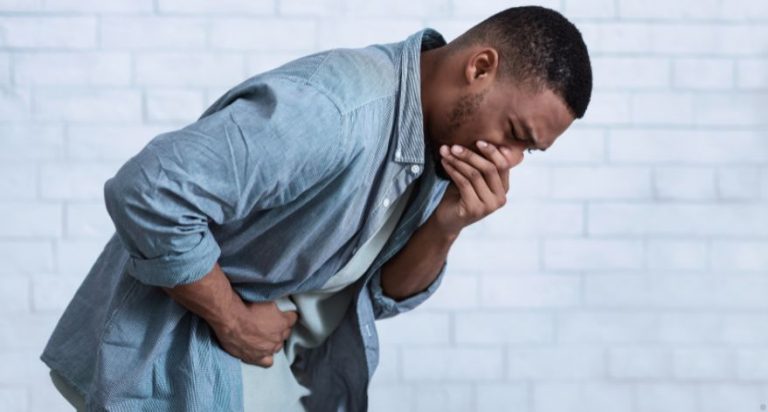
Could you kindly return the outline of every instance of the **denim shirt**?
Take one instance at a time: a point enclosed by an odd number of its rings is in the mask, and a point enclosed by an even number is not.
[[[426,28],[399,42],[354,49],[333,49],[305,56],[243,81],[222,95],[191,125],[155,136],[140,152],[128,160],[104,186],[105,204],[116,230],[103,249],[59,321],[40,358],[85,397],[88,410],[131,411],[243,411],[240,360],[225,352],[204,320],[174,301],[160,288],[189,283],[204,277],[217,261],[239,295],[246,301],[261,302],[319,288],[349,260],[385,219],[387,210],[410,184],[415,188],[392,235],[365,274],[352,285],[354,298],[340,324],[320,346],[303,352],[291,368],[299,381],[313,392],[301,400],[308,411],[366,411],[368,386],[378,363],[378,340],[374,321],[409,311],[433,294],[444,276],[447,261],[428,288],[398,302],[382,293],[380,268],[405,245],[415,230],[427,220],[441,199],[449,182],[434,174],[435,163],[424,134],[421,102],[420,51],[446,44],[441,34]]]

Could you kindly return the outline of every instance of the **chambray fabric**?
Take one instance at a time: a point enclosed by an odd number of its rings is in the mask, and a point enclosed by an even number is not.
[[[421,30],[398,43],[378,44],[356,49],[333,49],[305,56],[243,81],[218,98],[192,125],[155,136],[140,152],[128,160],[104,186],[105,205],[117,231],[106,244],[59,321],[40,358],[82,395],[88,411],[243,411],[241,361],[223,350],[206,322],[171,299],[159,286],[171,287],[200,279],[218,262],[243,300],[261,302],[320,288],[382,224],[387,208],[414,182],[414,190],[397,227],[364,275],[353,284],[353,301],[337,328],[320,346],[304,351],[291,367],[298,380],[312,392],[301,401],[309,411],[362,411],[367,409],[367,387],[378,363],[378,340],[374,321],[412,310],[435,292],[444,277],[447,262],[441,267],[438,277],[423,291],[398,302],[383,294],[380,281],[380,267],[405,246],[412,233],[430,217],[449,184],[434,173],[435,162],[425,140],[420,95],[420,51],[446,44],[442,36],[432,29]]]

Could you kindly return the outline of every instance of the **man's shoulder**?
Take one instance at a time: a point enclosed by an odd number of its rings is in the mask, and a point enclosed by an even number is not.
[[[337,48],[301,58],[282,66],[273,73],[277,75],[290,75],[294,77],[300,77],[309,85],[316,88],[333,101],[342,113],[347,113],[371,101],[396,95],[399,87],[399,65],[402,43],[391,43],[389,44],[377,44],[362,48]],[[311,61],[311,68],[306,65]]]

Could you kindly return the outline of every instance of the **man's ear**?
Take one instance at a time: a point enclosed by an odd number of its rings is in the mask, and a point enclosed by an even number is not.
[[[492,82],[498,72],[499,62],[499,56],[497,51],[491,47],[485,47],[474,51],[473,51],[469,60],[465,68],[465,77],[467,82],[471,84],[479,80],[483,82]]]

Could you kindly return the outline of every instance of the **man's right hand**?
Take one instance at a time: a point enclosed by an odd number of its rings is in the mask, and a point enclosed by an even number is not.
[[[214,326],[213,329],[220,344],[228,353],[240,359],[244,362],[264,367],[271,367],[273,363],[273,355],[282,349],[284,341],[289,337],[293,326],[299,317],[296,311],[281,311],[274,301],[264,302],[244,302],[237,295],[234,299],[240,302],[234,302],[231,313],[233,321],[227,326]]]
[[[299,317],[296,311],[281,311],[274,301],[253,303],[245,302],[234,289],[217,262],[208,274],[194,282],[170,288],[163,288],[175,301],[202,318],[210,325],[222,347],[229,353],[247,363],[268,367],[272,366],[273,354],[281,350],[285,339],[290,335],[291,329]]]

